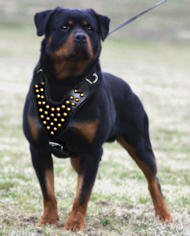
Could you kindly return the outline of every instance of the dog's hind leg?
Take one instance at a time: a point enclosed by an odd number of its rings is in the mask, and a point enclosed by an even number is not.
[[[33,146],[30,146],[31,153],[32,157],[32,162],[41,187],[43,198],[43,203],[44,207],[43,214],[40,221],[37,223],[37,227],[43,224],[52,224],[56,225],[57,223],[58,218],[57,209],[57,203],[54,191],[54,182],[53,165],[53,161],[50,153],[47,148],[37,148]]]
[[[148,119],[145,114],[144,121],[143,130],[137,128],[132,126],[128,127],[128,131],[124,134],[123,131],[121,136],[117,138],[118,142],[126,149],[135,161],[144,174],[146,178],[148,183],[148,187],[151,195],[155,210],[156,217],[157,216],[162,221],[169,222],[173,219],[172,218],[167,208],[161,191],[161,187],[158,179],[156,175],[157,175],[157,170],[156,161],[152,149],[149,137],[148,130]],[[139,125],[138,128],[140,127]]]

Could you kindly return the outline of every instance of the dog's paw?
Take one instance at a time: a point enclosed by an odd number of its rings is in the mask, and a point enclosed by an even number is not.
[[[84,223],[78,221],[72,220],[74,221],[68,221],[62,229],[64,230],[68,230],[76,232],[79,231],[84,231]]]
[[[161,221],[167,223],[173,222],[171,221],[173,220],[171,215],[169,213],[167,214],[157,214],[156,217],[157,218]]]
[[[58,219],[58,217],[51,218],[43,217],[41,219],[36,225],[38,227],[42,225],[50,224],[51,225],[57,225]]]

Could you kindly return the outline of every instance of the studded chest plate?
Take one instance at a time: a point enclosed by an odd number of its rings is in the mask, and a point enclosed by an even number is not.
[[[49,134],[50,136],[54,137],[59,131],[59,130],[64,128],[70,117],[72,113],[85,99],[85,93],[80,91],[77,89],[72,90],[70,93],[64,100],[61,104],[52,104],[48,102],[45,93],[45,83],[46,82],[42,81],[34,84],[34,91],[36,99],[37,107],[39,116],[42,122],[42,123]]]

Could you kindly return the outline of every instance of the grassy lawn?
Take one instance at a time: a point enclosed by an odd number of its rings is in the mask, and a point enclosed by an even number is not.
[[[153,206],[147,188],[145,178],[127,153],[117,143],[105,144],[104,153],[88,210],[85,235],[173,235],[190,235],[190,117],[190,89],[189,74],[190,48],[188,44],[140,41],[116,39],[110,37],[103,43],[103,51],[101,59],[103,70],[113,73],[125,79],[142,100],[150,119],[150,127],[151,137],[157,160],[160,180],[167,204],[175,220],[170,224],[162,224],[154,218]],[[0,49],[0,69],[1,73],[0,86],[0,185],[0,235],[53,235],[73,235],[69,232],[62,233],[59,227],[47,226],[36,228],[35,224],[40,217],[42,210],[42,198],[38,182],[31,164],[28,146],[21,129],[22,117],[22,108],[34,65],[38,61],[40,39],[35,36],[35,32],[29,28],[10,30],[6,28],[1,28]],[[61,160],[55,159],[55,186],[59,209],[59,226],[65,223],[75,195],[76,183],[76,175],[72,169],[69,160]]]

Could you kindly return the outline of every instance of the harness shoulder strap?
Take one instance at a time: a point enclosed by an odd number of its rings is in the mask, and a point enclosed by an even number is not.
[[[42,124],[49,136],[50,141],[50,145],[53,150],[59,150],[63,155],[63,143],[57,140],[62,140],[70,122],[73,116],[77,111],[81,107],[85,104],[98,87],[101,81],[101,74],[96,72],[91,73],[91,74],[86,76],[78,85],[67,93],[63,99],[60,104],[50,102],[47,98],[46,82],[47,82],[44,74],[42,69],[40,67],[36,73],[36,77],[37,77],[36,81],[33,85],[34,97],[35,106],[38,111],[39,118]]]

